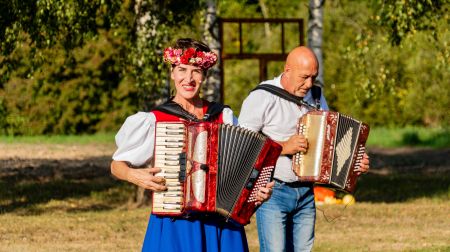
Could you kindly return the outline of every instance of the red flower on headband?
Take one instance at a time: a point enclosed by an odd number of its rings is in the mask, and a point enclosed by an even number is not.
[[[217,59],[217,55],[213,52],[208,52],[198,51],[194,48],[189,48],[183,51],[182,49],[174,49],[170,47],[164,50],[164,61],[169,63],[172,65],[186,64],[200,67],[203,69],[207,69],[211,67],[216,63]]]
[[[181,63],[184,64],[191,64],[196,62],[192,62],[191,58],[195,57],[196,51],[194,48],[188,48],[183,54],[181,57]]]

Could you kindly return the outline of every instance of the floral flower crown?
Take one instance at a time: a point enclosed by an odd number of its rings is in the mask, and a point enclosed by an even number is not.
[[[205,70],[210,68],[216,63],[217,59],[217,55],[213,52],[208,52],[198,51],[194,48],[191,47],[185,50],[176,48],[169,47],[164,50],[164,62],[168,62],[172,65],[176,65],[183,64],[197,66]]]

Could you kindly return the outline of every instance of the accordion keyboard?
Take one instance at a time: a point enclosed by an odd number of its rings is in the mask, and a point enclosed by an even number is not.
[[[166,181],[167,191],[153,193],[153,213],[157,214],[160,213],[177,215],[182,213],[183,209],[184,199],[183,186],[181,182],[184,180],[185,168],[185,156],[184,152],[185,146],[185,134],[186,128],[183,123],[157,123],[156,128],[154,166],[162,170],[154,176],[164,177]]]

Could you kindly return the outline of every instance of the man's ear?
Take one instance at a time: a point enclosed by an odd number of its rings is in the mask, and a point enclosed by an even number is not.
[[[287,64],[285,64],[284,69],[285,74],[286,73],[290,71],[291,69],[289,65]]]

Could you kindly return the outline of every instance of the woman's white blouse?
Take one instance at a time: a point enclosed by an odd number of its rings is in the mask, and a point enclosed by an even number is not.
[[[129,162],[132,166],[141,166],[146,164],[153,158],[155,126],[156,120],[155,115],[151,112],[139,112],[128,117],[116,135],[115,138],[117,149],[113,156],[113,160]],[[227,124],[237,125],[237,119],[233,114],[232,110],[225,107],[222,113],[223,122]]]

